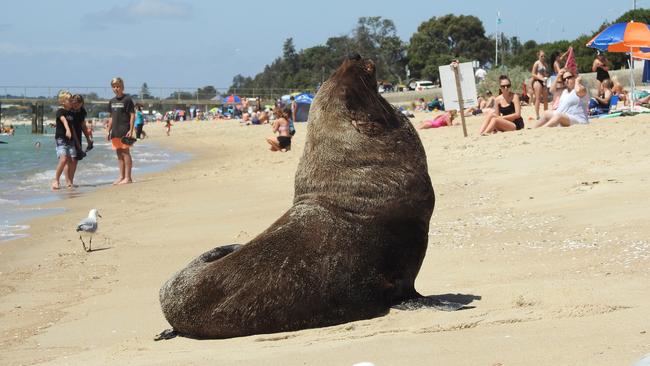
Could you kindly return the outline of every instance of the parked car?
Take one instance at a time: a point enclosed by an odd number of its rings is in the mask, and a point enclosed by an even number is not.
[[[420,80],[422,81],[417,81],[411,82],[408,87],[412,90],[421,91],[427,89],[432,89],[436,87],[432,81],[424,80]]]

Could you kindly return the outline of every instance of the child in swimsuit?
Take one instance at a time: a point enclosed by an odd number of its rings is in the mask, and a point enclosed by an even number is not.
[[[452,111],[448,111],[443,114],[437,116],[433,119],[427,120],[422,121],[420,125],[416,129],[423,129],[436,128],[453,125],[453,120],[456,116],[457,111],[453,110]]]

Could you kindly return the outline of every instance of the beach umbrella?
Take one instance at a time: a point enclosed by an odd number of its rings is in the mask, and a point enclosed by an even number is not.
[[[646,52],[650,51],[650,27],[644,23],[634,21],[626,23],[617,23],[610,26],[605,29],[598,34],[586,44],[588,47],[597,49],[602,51],[615,52],[626,52],[626,53],[639,51]]]
[[[586,44],[588,47],[597,49],[601,51],[630,53],[630,58],[629,62],[630,70],[630,83],[632,91],[631,95],[632,105],[632,110],[634,110],[634,92],[635,88],[634,79],[634,64],[632,59],[634,52],[650,52],[650,27],[644,23],[631,21],[626,23],[617,23],[608,27],[598,34]]]
[[[295,99],[296,103],[301,104],[311,104],[313,101],[314,96],[310,94],[306,93],[305,93],[295,96]]]
[[[223,99],[223,102],[226,104],[237,104],[241,103],[241,98],[238,96],[233,94],[229,96],[228,96]]]

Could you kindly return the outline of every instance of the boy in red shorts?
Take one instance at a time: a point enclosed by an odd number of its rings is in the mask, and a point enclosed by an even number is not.
[[[107,140],[111,141],[113,147],[116,151],[120,175],[113,185],[133,183],[131,174],[132,168],[132,159],[130,151],[131,145],[124,142],[124,137],[132,138],[134,134],[135,109],[134,104],[130,96],[124,94],[124,84],[122,79],[118,77],[111,80],[111,87],[116,96],[109,101],[109,111],[110,115],[107,128],[108,130]]]

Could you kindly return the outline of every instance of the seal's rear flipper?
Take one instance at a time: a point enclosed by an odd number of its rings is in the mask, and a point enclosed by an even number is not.
[[[159,334],[154,337],[154,341],[167,340],[172,339],[180,335],[179,334],[178,332],[172,328],[165,330]]]
[[[402,302],[391,307],[400,310],[416,310],[424,308],[433,309],[444,311],[454,311],[462,309],[469,309],[474,307],[472,306],[467,306],[466,304],[442,300],[426,297],[421,297],[417,298],[411,299]]]

